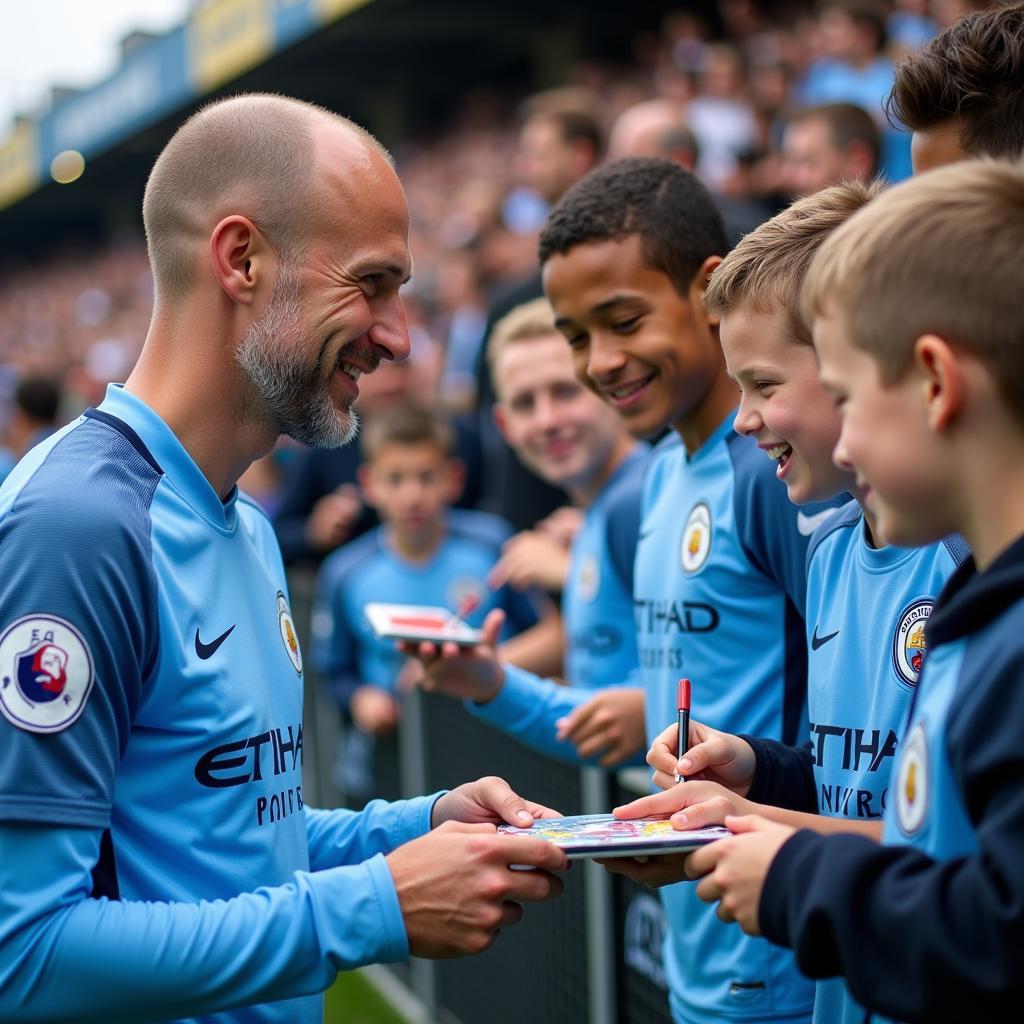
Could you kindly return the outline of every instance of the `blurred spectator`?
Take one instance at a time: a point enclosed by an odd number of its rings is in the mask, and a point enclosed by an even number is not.
[[[6,433],[6,444],[0,451],[0,483],[8,475],[18,461],[33,447],[54,432],[59,425],[59,416],[62,399],[62,392],[59,383],[50,377],[28,376],[19,381],[15,388]]]
[[[792,198],[800,198],[847,180],[869,182],[878,174],[881,142],[880,132],[872,117],[860,107],[845,102],[812,107],[797,111],[789,118],[783,133],[781,174],[783,190]]]
[[[741,53],[731,45],[715,44],[705,49],[699,76],[699,95],[687,105],[686,119],[699,144],[698,174],[711,189],[721,191],[728,187],[730,178],[737,171],[739,157],[754,150],[757,139],[756,122],[746,89],[745,70]]]
[[[803,91],[803,100],[812,104],[847,102],[861,107],[877,120],[883,131],[882,170],[889,180],[895,182],[911,176],[910,135],[887,124],[884,117],[884,105],[893,83],[893,64],[886,51],[886,8],[872,0],[824,0],[819,9],[819,39],[822,55],[811,67]]]
[[[551,206],[574,184],[599,163],[603,150],[603,133],[596,113],[597,99],[584,89],[564,89],[539,93],[526,102],[524,120],[519,133],[515,165],[520,181],[535,191]],[[569,501],[564,492],[549,485],[523,466],[495,428],[490,414],[495,397],[482,347],[477,360],[477,372],[481,443],[484,453],[481,507],[505,516],[517,531],[528,528]],[[513,308],[542,295],[541,277],[534,253],[531,273],[495,292],[488,313],[485,336],[489,336],[494,324]]]
[[[919,51],[925,44],[937,34],[938,26],[934,19],[929,16],[929,0],[896,0],[887,22],[887,31],[893,56],[901,56]]]

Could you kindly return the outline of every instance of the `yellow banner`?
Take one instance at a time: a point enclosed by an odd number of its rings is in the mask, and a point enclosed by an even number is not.
[[[325,23],[335,20],[371,2],[371,0],[314,0],[313,6],[318,20]]]
[[[199,8],[192,16],[187,26],[187,51],[192,80],[200,91],[209,91],[240,75],[260,62],[271,52],[273,41],[273,24],[270,0],[213,0]]]
[[[32,191],[38,185],[38,146],[35,126],[27,122],[20,122],[14,128],[11,134],[0,143],[0,209],[9,206]]]

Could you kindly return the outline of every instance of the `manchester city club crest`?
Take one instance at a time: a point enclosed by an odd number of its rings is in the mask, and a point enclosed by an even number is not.
[[[276,596],[280,634],[289,658],[297,674],[302,675],[302,657],[293,620],[290,611],[287,600],[283,593],[279,591]]]
[[[684,527],[681,545],[681,562],[683,570],[688,573],[696,573],[703,567],[709,554],[712,540],[712,530],[710,507],[704,502],[699,502],[690,512]]]
[[[900,829],[907,837],[915,834],[924,824],[929,796],[930,775],[927,740],[923,723],[918,722],[905,744],[899,758],[895,779],[897,822]]]
[[[9,626],[0,638],[0,710],[11,723],[30,732],[49,733],[61,731],[73,723],[81,714],[94,684],[94,669],[91,654],[80,632],[66,620],[52,616],[33,615],[23,617]]]
[[[893,636],[892,653],[893,665],[898,677],[905,685],[912,687],[916,686],[926,654],[925,625],[933,607],[933,600],[921,599],[913,602],[901,613]]]

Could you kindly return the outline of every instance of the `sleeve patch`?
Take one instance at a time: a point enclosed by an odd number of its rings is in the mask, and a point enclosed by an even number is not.
[[[6,628],[0,638],[0,711],[15,726],[27,731],[44,734],[62,731],[73,723],[82,713],[95,681],[93,657],[81,633],[66,620],[53,616],[37,614],[22,617]]]

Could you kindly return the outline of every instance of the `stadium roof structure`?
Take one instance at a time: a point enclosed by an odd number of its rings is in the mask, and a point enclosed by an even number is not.
[[[133,36],[116,71],[91,88],[55,98],[52,108],[37,120],[18,118],[0,144],[0,254],[9,257],[43,248],[69,233],[93,234],[138,224],[142,189],[152,160],[183,117],[211,98],[249,90],[281,92],[324,104],[365,124],[392,147],[412,133],[439,126],[454,101],[469,88],[489,85],[530,90],[558,84],[565,67],[580,57],[629,60],[632,41],[640,33],[657,29],[664,14],[680,5],[669,0],[632,0],[627,6],[615,0],[493,0],[487,4],[474,0],[200,0],[183,24],[160,36]],[[85,170],[71,185],[57,184],[51,171],[70,157]],[[688,8],[712,9],[711,3],[688,3]]]

